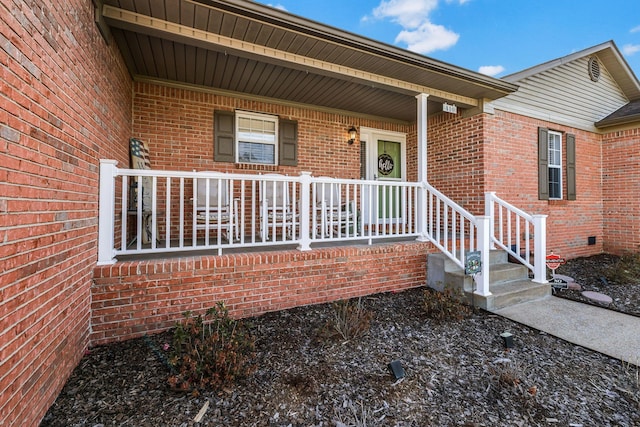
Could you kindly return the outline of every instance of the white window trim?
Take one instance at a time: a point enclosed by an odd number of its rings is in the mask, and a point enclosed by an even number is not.
[[[559,197],[551,197],[551,191],[549,191],[549,200],[563,200],[563,178],[562,174],[563,168],[562,162],[563,144],[563,137],[562,133],[554,131],[549,130],[548,133],[547,148],[549,152],[548,155],[548,169],[558,169],[559,173]],[[559,164],[551,164],[551,158],[552,160],[551,151],[552,148],[550,142],[553,136],[555,136],[559,142]]]
[[[235,126],[234,133],[236,157],[236,163],[245,163],[261,165],[266,165],[277,166],[279,157],[279,117],[275,115],[271,115],[237,110],[235,113]],[[242,161],[240,159],[240,149],[239,144],[241,143],[239,136],[240,118],[257,118],[266,121],[273,121],[275,125],[274,127],[275,131],[274,140],[274,163],[258,163]]]

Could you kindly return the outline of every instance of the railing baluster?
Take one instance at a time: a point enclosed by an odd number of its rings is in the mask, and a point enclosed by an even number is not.
[[[166,188],[165,211],[165,248],[169,248],[171,241],[170,231],[171,225],[171,177],[166,177]]]
[[[122,208],[121,221],[122,225],[121,236],[121,246],[122,250],[127,250],[128,238],[127,234],[128,228],[128,219],[129,205],[128,194],[130,190],[129,185],[129,176],[123,176],[122,193]]]
[[[179,248],[184,248],[184,187],[185,181],[184,177],[180,177],[179,198],[180,199],[179,204]]]

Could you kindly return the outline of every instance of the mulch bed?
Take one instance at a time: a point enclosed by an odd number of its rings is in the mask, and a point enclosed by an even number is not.
[[[92,348],[77,367],[42,422],[41,426],[409,426],[640,426],[640,387],[637,368],[483,311],[475,311],[460,321],[437,322],[426,316],[422,303],[431,290],[416,289],[403,292],[376,295],[361,299],[365,308],[373,313],[370,328],[364,336],[347,341],[326,338],[323,329],[335,311],[331,303],[267,314],[250,320],[256,339],[256,372],[223,389],[184,393],[173,391],[167,381],[169,371],[162,355],[172,338],[171,332]],[[571,275],[587,289],[596,289],[613,297],[616,309],[638,312],[640,285],[603,284],[601,266],[616,261],[605,255],[568,262],[558,273]],[[397,360],[407,375],[398,381],[387,366]],[[499,334],[508,331],[514,335],[514,348],[506,349]],[[193,421],[202,410],[200,422]],[[578,297],[567,292],[563,297]]]

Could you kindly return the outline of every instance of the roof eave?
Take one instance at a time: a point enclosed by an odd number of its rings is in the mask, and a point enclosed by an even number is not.
[[[604,119],[599,121],[594,124],[598,129],[603,129],[618,126],[633,124],[640,124],[640,114],[633,114],[635,115],[630,115],[622,117],[610,119]]]
[[[452,77],[465,80],[500,93],[504,96],[517,91],[518,85],[508,81],[491,77],[408,51],[404,49],[371,39],[292,14],[288,12],[257,3],[240,0],[194,0],[200,3],[242,15],[248,15],[299,32],[322,38],[376,55],[382,56],[426,69]]]

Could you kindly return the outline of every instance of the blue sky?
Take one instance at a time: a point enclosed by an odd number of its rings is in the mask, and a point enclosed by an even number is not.
[[[634,0],[370,0],[266,0],[260,2],[312,20],[419,53],[451,64],[497,77],[510,74],[610,40],[614,41],[637,77],[640,77],[640,0]]]

